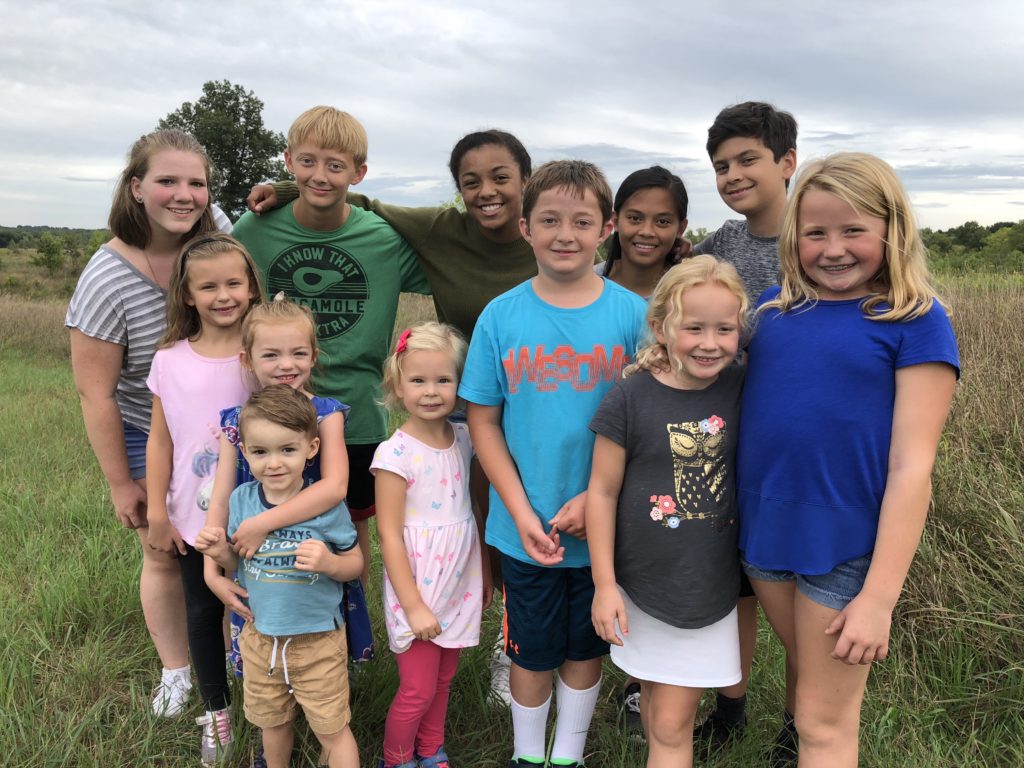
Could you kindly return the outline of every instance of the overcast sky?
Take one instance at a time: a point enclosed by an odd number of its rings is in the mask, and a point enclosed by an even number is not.
[[[536,162],[565,157],[587,158],[603,166],[614,188],[631,171],[659,162],[681,175],[691,193],[690,226],[714,228],[731,214],[718,197],[704,144],[707,129],[722,106],[745,100],[767,100],[794,114],[800,125],[798,156],[802,160],[847,148],[877,153],[899,169],[924,225],[943,229],[973,218],[984,224],[1024,218],[1024,11],[1019,1],[897,0],[826,3],[815,0],[692,2],[685,1],[517,0],[509,5],[418,0],[188,2],[0,0],[0,225],[105,226],[113,185],[130,144],[184,102],[199,99],[204,81],[226,79],[252,90],[265,104],[265,125],[285,133],[293,118],[311,105],[328,104],[350,111],[366,126],[370,141],[369,173],[359,190],[397,204],[433,205],[455,194],[446,166],[451,147],[465,132],[497,126],[520,136]]]

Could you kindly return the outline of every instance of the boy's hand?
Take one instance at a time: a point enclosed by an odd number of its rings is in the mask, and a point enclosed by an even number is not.
[[[241,559],[251,559],[259,550],[270,531],[260,524],[259,515],[242,520],[232,538],[232,547]]]
[[[252,187],[246,201],[249,210],[258,215],[264,211],[275,208],[276,198],[276,192],[271,184],[257,184]]]
[[[585,510],[586,490],[571,499],[562,506],[554,518],[548,521],[552,528],[584,540],[586,539],[585,520]]]
[[[150,548],[167,553],[176,552],[182,556],[186,555],[185,545],[179,533],[169,520],[166,515],[154,515],[149,516],[149,524],[147,538],[147,542]]]
[[[825,631],[828,635],[839,635],[831,657],[847,664],[869,664],[874,661],[882,661],[888,657],[892,613],[892,608],[862,592],[852,601],[834,618]]]
[[[225,529],[220,527],[204,527],[199,532],[196,537],[195,549],[203,554],[215,559],[229,550]]]
[[[306,539],[295,549],[295,568],[300,571],[322,573],[328,570],[333,554],[324,541],[313,539]]]
[[[592,605],[592,622],[596,632],[604,641],[613,645],[622,646],[623,642],[615,630],[615,622],[617,621],[623,635],[628,635],[628,620],[623,599],[617,588],[608,588],[606,589],[596,589]]]
[[[207,570],[204,574],[204,578],[209,589],[228,608],[249,621],[253,619],[252,613],[242,600],[248,598],[248,592],[231,579],[221,574],[214,575]]]
[[[406,614],[410,629],[416,638],[423,641],[428,641],[438,636],[441,632],[441,628],[435,616],[425,604],[421,603],[410,610]]]
[[[691,241],[681,234],[677,237],[670,254],[673,265],[678,264],[687,259],[693,257],[693,246]]]
[[[517,527],[524,550],[533,560],[542,565],[555,565],[561,562],[564,556],[564,547],[560,546],[560,542],[557,529],[552,529],[551,534],[545,533],[537,516],[531,514],[530,518],[522,524],[517,523]]]

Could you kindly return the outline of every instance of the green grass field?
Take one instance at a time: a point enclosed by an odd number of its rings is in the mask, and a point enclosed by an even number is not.
[[[0,580],[0,764],[8,766],[197,766],[198,729],[191,720],[201,713],[197,695],[188,714],[176,720],[156,720],[147,713],[150,691],[160,667],[145,631],[136,593],[140,556],[134,534],[119,527],[110,509],[105,485],[87,443],[70,374],[62,302],[0,297],[0,513],[4,534]],[[1024,332],[1024,280],[1017,278],[968,277],[944,282],[961,346],[963,373],[935,472],[935,506],[896,617],[892,655],[872,672],[863,719],[861,763],[865,766],[1024,766],[1024,393]],[[509,713],[486,702],[488,644],[466,652],[454,685],[448,724],[448,751],[461,768],[505,766],[511,747]],[[760,766],[762,751],[777,730],[782,697],[780,647],[763,626],[749,699],[750,729],[730,753],[703,765]],[[396,684],[394,661],[386,650],[353,680],[354,728],[366,766],[376,765],[386,711]],[[614,724],[620,675],[609,667],[588,745],[587,765],[594,768],[643,765],[643,753],[621,739]],[[245,766],[256,736],[237,714],[239,749],[232,765]],[[315,766],[316,746],[303,727],[294,765]],[[370,600],[380,642],[385,636],[379,610],[380,558],[376,559]],[[402,324],[431,311],[428,300],[405,301]],[[489,614],[484,636],[493,639],[499,617]]]

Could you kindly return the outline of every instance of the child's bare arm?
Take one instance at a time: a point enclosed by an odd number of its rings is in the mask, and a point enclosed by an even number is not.
[[[234,570],[238,564],[238,557],[234,552],[227,540],[225,528],[207,526],[200,530],[196,537],[196,550],[204,554],[226,570]]]
[[[321,480],[311,484],[286,502],[247,519],[240,524],[232,539],[236,552],[243,558],[251,558],[259,548],[269,533],[275,530],[307,521],[335,507],[346,498],[349,470],[344,438],[344,416],[340,411],[324,417],[319,424]]]
[[[487,406],[471,403],[468,407],[468,421],[472,439],[480,464],[511,515],[519,533],[524,549],[529,556],[542,565],[554,565],[562,561],[565,549],[559,546],[556,532],[552,538],[545,532],[525,493],[518,471],[510,454],[501,425],[502,408],[498,406]]]
[[[586,497],[585,513],[592,572],[595,589],[592,610],[592,620],[597,634],[610,644],[623,645],[615,630],[616,619],[624,635],[628,633],[628,621],[624,605],[616,583],[614,564],[615,526],[618,499],[624,474],[626,453],[624,448],[613,441],[599,434],[595,441],[591,476]]]
[[[173,470],[173,444],[163,411],[161,398],[154,394],[152,401],[151,426],[146,449],[147,515],[148,526],[147,543],[151,548],[168,553],[175,551],[182,555],[186,554],[184,543],[179,533],[170,522],[166,500]]]
[[[219,439],[218,460],[207,513],[206,526],[217,528],[226,529],[228,522],[230,498],[236,484],[236,473],[237,449],[223,433]]]
[[[892,612],[900,594],[923,531],[931,494],[931,475],[939,441],[952,399],[956,378],[954,369],[945,363],[927,363],[900,368],[896,372],[896,393],[887,479],[882,502],[875,548],[864,586],[859,594],[834,620],[826,631],[838,635],[833,657],[851,664],[866,663],[887,658]]]
[[[252,620],[252,614],[242,600],[248,598],[248,592],[232,579],[225,576],[221,566],[210,557],[204,557],[204,580],[212,593],[228,608],[238,615],[248,620]]]

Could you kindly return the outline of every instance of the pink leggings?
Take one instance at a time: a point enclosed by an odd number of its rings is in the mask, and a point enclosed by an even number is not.
[[[406,651],[396,655],[400,681],[398,690],[389,710],[386,720],[383,753],[385,764],[396,765],[412,760],[415,753],[422,757],[432,757],[444,743],[444,727],[451,683],[456,671],[461,648],[443,648],[427,641],[414,640]]]

